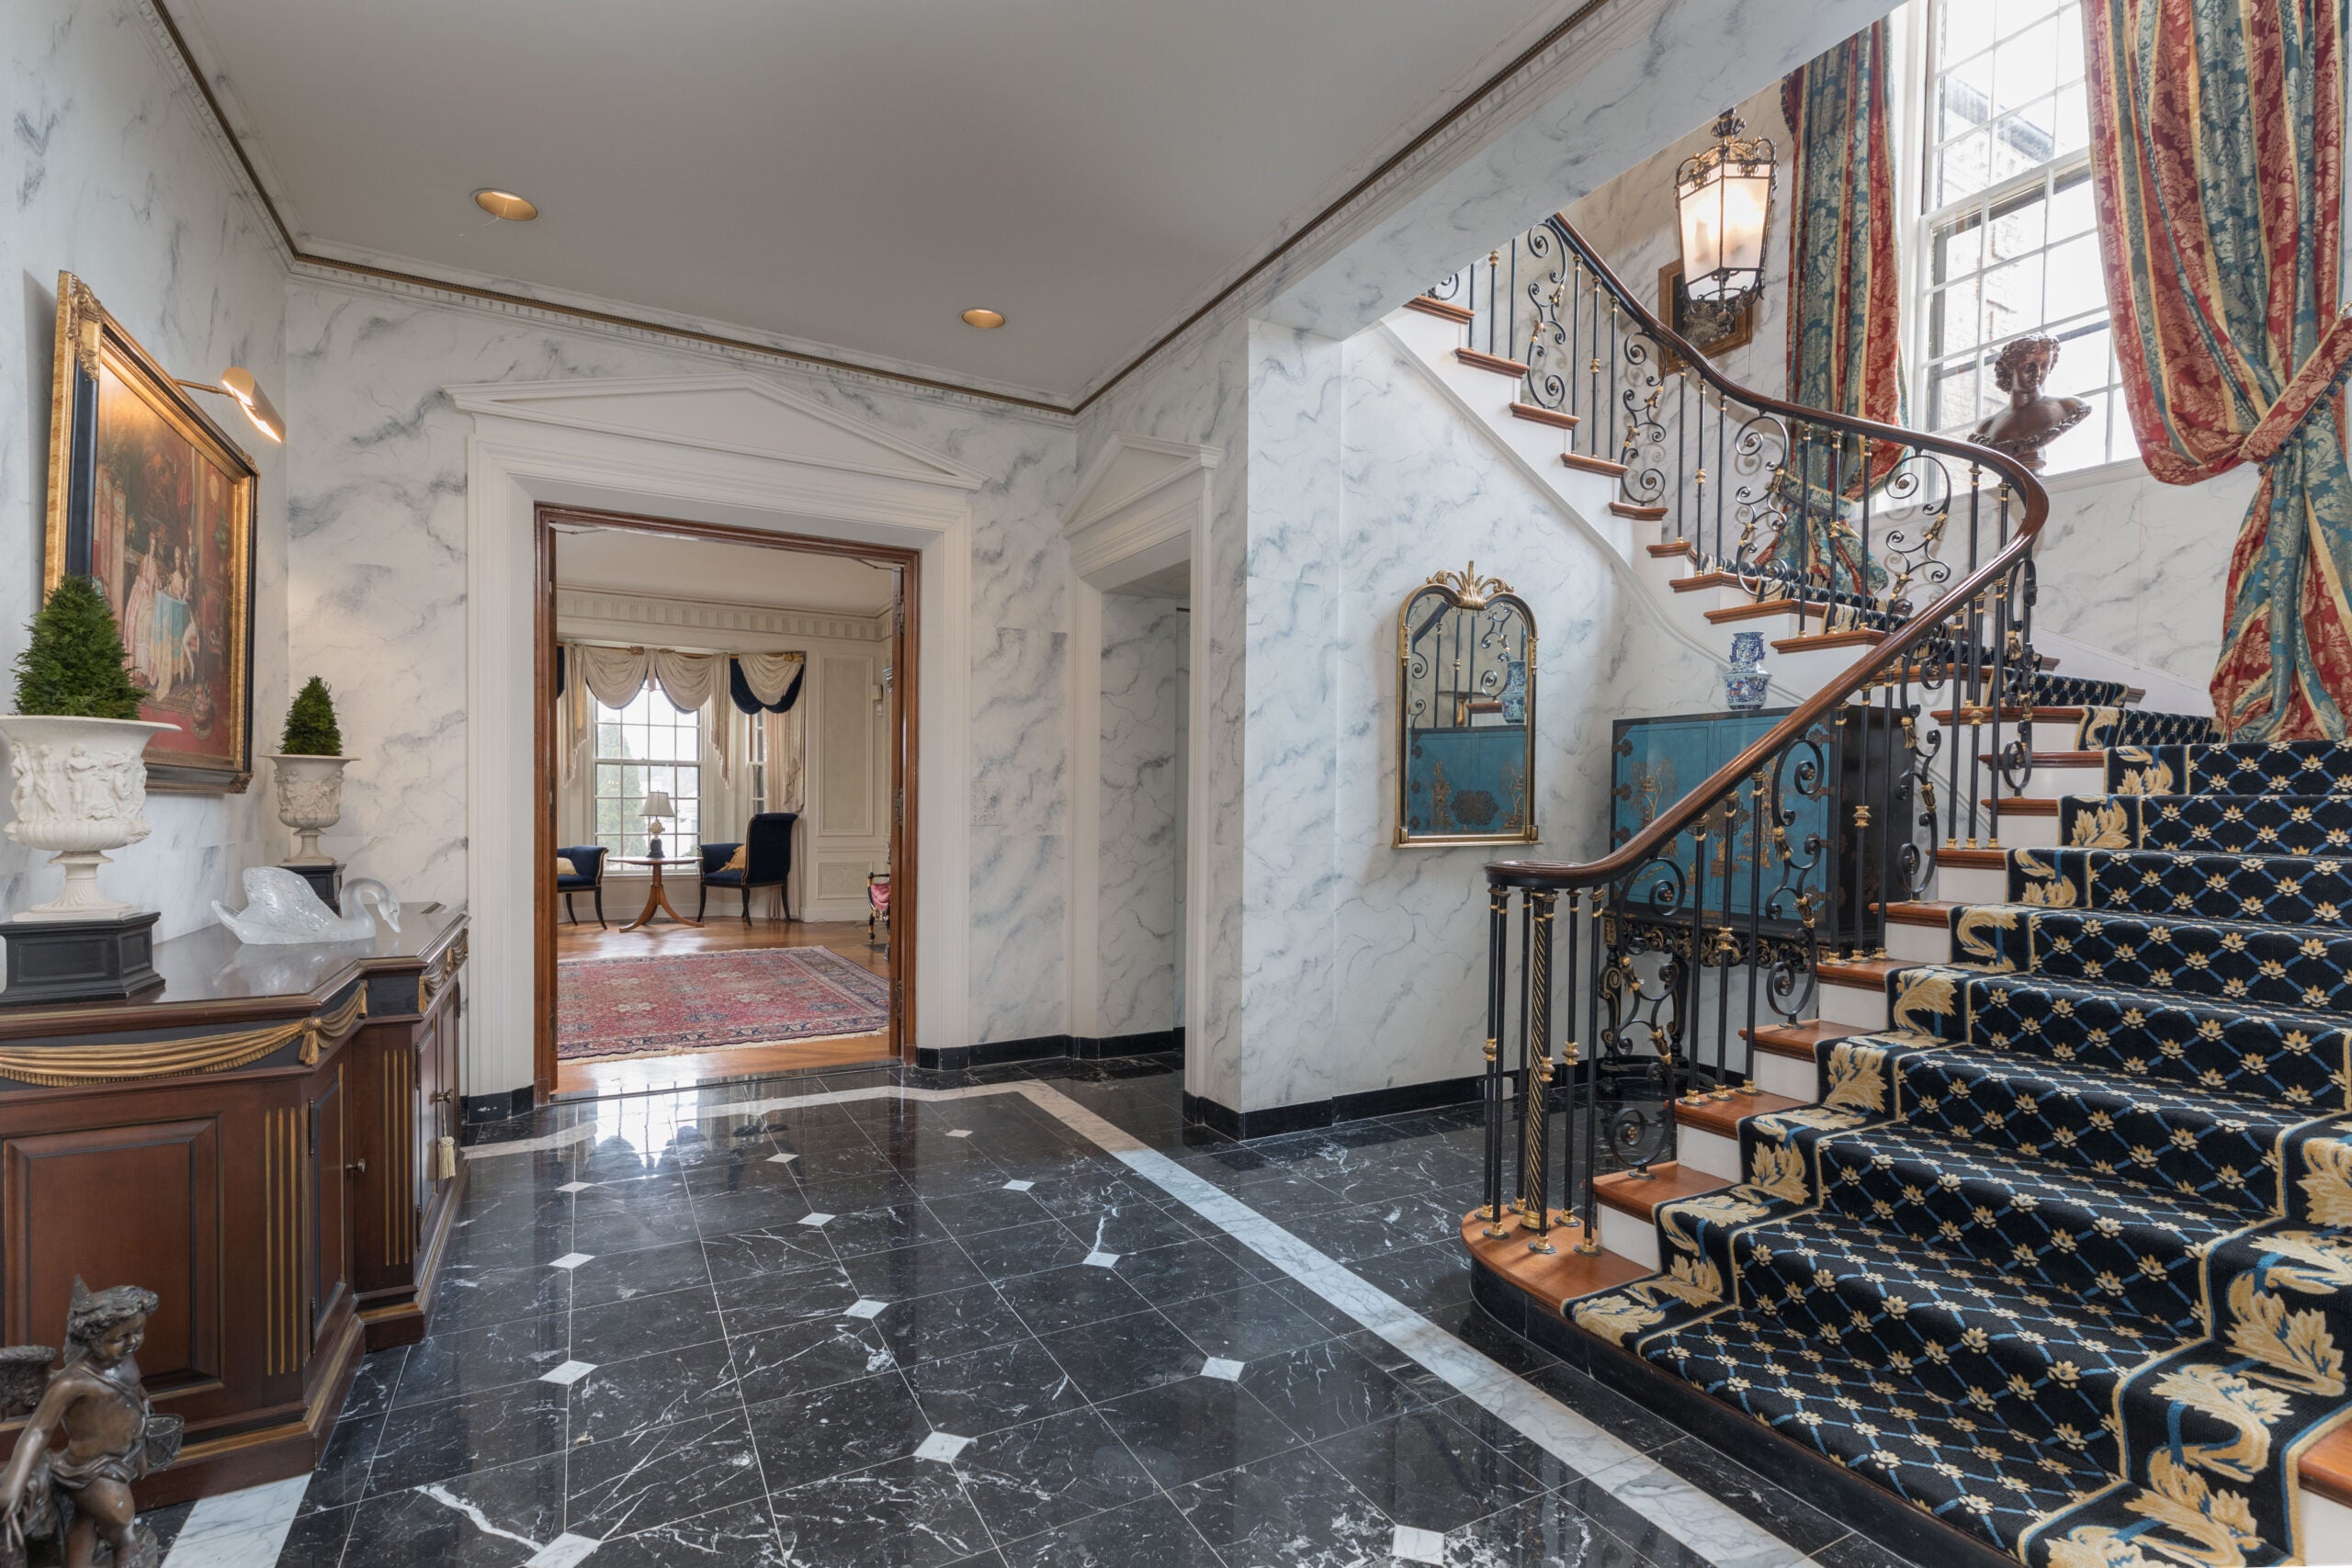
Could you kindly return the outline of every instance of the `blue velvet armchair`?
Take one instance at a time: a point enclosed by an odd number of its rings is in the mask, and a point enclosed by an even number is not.
[[[578,924],[571,900],[574,894],[584,891],[592,893],[596,918],[601,928],[606,925],[601,906],[602,878],[606,852],[603,846],[583,845],[560,849],[556,852],[560,859],[568,860],[574,868],[574,874],[565,874],[559,869],[556,883],[557,891],[562,896],[566,913],[574,924]]]
[[[791,866],[793,829],[797,813],[770,812],[752,815],[747,829],[747,839],[741,843],[703,843],[701,847],[701,892],[697,905],[697,920],[701,919],[710,888],[736,888],[742,896],[744,922],[750,924],[750,893],[757,888],[777,887],[785,921],[789,921],[788,880]],[[743,867],[725,869],[739,849],[746,850]]]

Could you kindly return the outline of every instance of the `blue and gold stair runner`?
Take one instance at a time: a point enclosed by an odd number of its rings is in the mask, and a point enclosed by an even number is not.
[[[2105,794],[2062,803],[2059,849],[2008,852],[2007,901],[1951,910],[1950,960],[1889,975],[1890,1027],[1817,1044],[1818,1104],[1740,1123],[1741,1184],[1657,1208],[1660,1273],[1566,1304],[1571,1320],[2006,1553],[2047,1568],[2216,1568],[2301,1561],[2297,1459],[2352,1415],[2345,1352],[2352,1348],[2352,746],[2159,744],[2110,750]]]

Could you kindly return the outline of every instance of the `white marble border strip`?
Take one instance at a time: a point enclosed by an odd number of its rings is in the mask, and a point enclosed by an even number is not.
[[[738,1118],[812,1105],[885,1099],[943,1101],[1019,1094],[1240,1242],[1550,1454],[1566,1469],[1594,1483],[1699,1557],[1727,1568],[1794,1568],[1810,1561],[1795,1549],[1513,1373],[1238,1200],[1046,1083],[1023,1082],[938,1089],[884,1085],[708,1106],[698,1119]],[[273,1560],[299,1506],[303,1486],[286,1482],[200,1502],[166,1561],[166,1568],[222,1568]],[[594,1135],[593,1118],[540,1137],[470,1147],[468,1159],[493,1159],[563,1148]],[[274,1546],[267,1555],[235,1555],[234,1548],[250,1551],[266,1540]],[[232,1517],[252,1521],[222,1532]]]

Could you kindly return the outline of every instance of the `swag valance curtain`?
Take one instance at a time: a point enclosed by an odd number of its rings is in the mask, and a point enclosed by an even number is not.
[[[654,648],[582,644],[565,644],[557,649],[557,694],[559,742],[564,781],[571,781],[592,733],[586,702],[591,695],[608,708],[623,708],[652,682],[680,711],[713,709],[723,690],[741,712],[775,718],[791,714],[789,724],[769,726],[767,757],[789,761],[788,777],[797,784],[800,727],[796,708],[806,669],[806,655],[797,651],[732,656]],[[729,725],[714,722],[709,728],[723,778],[730,776]]]

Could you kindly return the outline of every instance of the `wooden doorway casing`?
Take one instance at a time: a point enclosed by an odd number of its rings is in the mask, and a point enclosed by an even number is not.
[[[891,847],[889,1049],[906,1065],[914,1063],[918,882],[916,832],[919,778],[921,556],[917,550],[753,528],[539,503],[534,507],[534,703],[533,1073],[535,1100],[547,1104],[556,1081],[556,901],[554,886],[558,762],[555,753],[556,543],[558,525],[626,531],[849,558],[897,570],[888,721]]]

